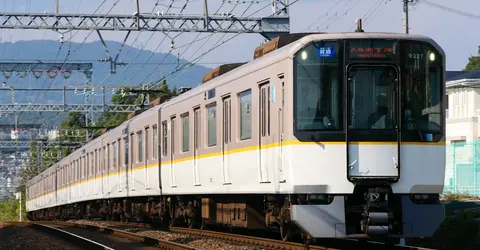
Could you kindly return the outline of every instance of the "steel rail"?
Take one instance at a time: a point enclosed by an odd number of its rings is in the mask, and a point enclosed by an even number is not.
[[[213,231],[195,229],[175,227],[170,227],[171,232],[188,234],[193,235],[200,236],[208,238],[213,238],[230,242],[245,244],[250,245],[263,247],[267,249],[278,249],[301,250],[309,249],[314,250],[336,250],[336,248],[331,248],[319,246],[311,245],[307,246],[303,244],[291,242],[286,242],[278,240],[250,236],[233,234]]]
[[[79,228],[83,228],[88,230],[97,231],[110,235],[121,238],[127,239],[131,241],[140,242],[144,244],[162,249],[169,250],[200,250],[197,248],[170,241],[162,240],[146,236],[142,236],[137,234],[128,232],[121,230],[111,228],[92,225],[88,225],[68,222],[54,222],[54,224],[59,225]]]
[[[70,242],[73,242],[86,249],[95,249],[112,250],[114,249],[99,243],[83,237],[74,234],[61,229],[38,223],[28,222],[8,222],[8,224],[15,225],[25,225],[46,233],[53,234]]]

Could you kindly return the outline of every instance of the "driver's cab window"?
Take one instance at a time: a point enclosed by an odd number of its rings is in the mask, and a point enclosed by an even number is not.
[[[298,52],[295,56],[295,100],[294,104],[295,118],[295,127],[297,131],[340,130],[342,127],[342,96],[341,81],[339,81],[340,72],[339,61],[339,48],[337,42],[320,42],[311,44]]]
[[[396,125],[395,116],[395,95],[397,95],[396,70],[391,67],[353,67],[349,72],[349,80],[350,112],[349,116],[350,120],[349,125],[350,129],[394,129]]]

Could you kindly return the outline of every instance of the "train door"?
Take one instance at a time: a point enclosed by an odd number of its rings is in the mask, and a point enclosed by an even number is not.
[[[278,114],[278,125],[277,123],[278,130],[277,137],[279,148],[278,153],[279,151],[278,168],[279,172],[278,174],[279,178],[279,182],[286,182],[285,178],[283,166],[283,153],[284,131],[284,115],[285,109],[284,96],[284,86],[283,75],[282,78],[282,83],[280,97],[280,106]],[[275,90],[272,90],[272,102],[274,102],[275,96]]]
[[[348,93],[347,104],[348,123],[347,132],[347,154],[348,174],[349,180],[367,178],[379,178],[398,179],[399,173],[400,140],[399,123],[399,105],[400,95],[399,91],[398,68],[391,66],[363,65],[348,67],[347,84]]]
[[[262,183],[269,182],[268,170],[269,160],[268,155],[269,157],[268,146],[268,139],[271,131],[270,130],[270,84],[268,83],[260,86],[260,90],[259,103],[260,107],[259,120],[259,125],[260,125],[259,129],[260,139],[259,143],[260,147],[259,146],[260,162],[260,179]]]
[[[171,148],[170,152],[171,156],[170,165],[171,185],[172,187],[176,187],[175,169],[175,165],[174,160],[175,162],[176,143],[175,145],[176,133],[175,129],[176,127],[176,119],[177,118],[173,117],[171,119],[171,139],[170,137],[171,143]]]
[[[146,127],[145,130],[144,146],[145,150],[144,165],[145,183],[145,189],[150,189],[150,179],[148,175],[148,166],[150,163],[149,159],[150,157],[149,148],[150,150],[149,144],[150,140],[149,142],[150,134],[149,127]],[[138,143],[142,143],[144,142],[140,142]]]
[[[111,149],[110,144],[107,144],[106,149],[105,156],[106,154],[106,164],[105,168],[106,172],[106,178],[105,178],[107,183],[106,188],[107,186],[107,194],[108,196],[111,192],[110,179],[110,173],[111,163],[110,165],[111,159]]]
[[[201,131],[201,115],[200,108],[198,108],[194,110],[194,131],[193,129],[194,135],[194,182],[196,186],[200,186],[199,165],[199,151],[200,147]]]
[[[134,191],[135,189],[135,185],[133,171],[133,167],[135,164],[135,151],[134,142],[135,144],[134,137],[134,133],[130,133],[130,138],[128,142],[129,144],[128,150],[130,157],[127,159],[125,164],[130,166],[131,167],[126,169],[130,169],[127,172],[129,171],[129,179],[128,177],[129,183],[129,187],[131,191]]]
[[[227,97],[223,99],[223,106],[222,111],[223,109],[222,122],[222,168],[223,184],[230,184],[229,159],[228,151],[230,150],[231,140],[231,97]]]
[[[102,148],[104,149],[100,149],[99,154],[100,159],[99,159],[101,164],[100,165],[100,175],[102,176],[101,180],[102,186],[102,192],[101,190],[102,196],[105,195],[106,183],[106,179],[109,177],[106,175],[105,166],[106,162],[105,161],[105,147]]]

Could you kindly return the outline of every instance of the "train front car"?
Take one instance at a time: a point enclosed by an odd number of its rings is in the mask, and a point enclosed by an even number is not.
[[[444,80],[445,56],[441,48],[431,39],[419,36],[398,34],[353,33],[340,35],[330,34],[307,36],[294,48],[293,105],[292,144],[289,149],[294,196],[291,200],[291,220],[313,237],[430,237],[444,219],[444,207],[439,201],[439,196],[443,191],[445,167],[445,124],[444,120],[445,98]]]

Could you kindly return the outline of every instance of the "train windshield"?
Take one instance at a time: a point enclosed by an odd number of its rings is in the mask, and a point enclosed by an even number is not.
[[[296,63],[295,104],[295,127],[297,131],[330,130],[338,130],[342,129],[342,96],[341,87],[342,83],[341,76],[341,70],[337,42],[323,42],[310,44],[295,56]]]
[[[397,124],[397,117],[396,104],[398,93],[398,86],[397,82],[398,76],[396,68],[389,66],[362,66],[358,67],[352,67],[348,72],[349,111],[349,129],[379,129],[394,130]]]
[[[442,128],[443,113],[441,112],[442,88],[442,83],[443,59],[437,51],[429,44],[411,41],[402,43],[403,58],[402,63],[402,75],[404,86],[402,91],[403,120],[403,130],[408,131],[435,132],[441,132]]]
[[[333,133],[316,133],[320,135],[341,135],[344,131],[344,121],[348,129],[357,130],[360,134],[364,130],[374,130],[381,134],[385,134],[387,130],[402,130],[402,141],[440,141],[443,131],[442,97],[443,93],[443,57],[430,43],[408,40],[357,40],[323,41],[310,44],[295,54],[294,115],[295,131],[306,132],[298,134],[302,136],[314,131],[329,131]],[[381,140],[398,140],[394,136]],[[361,139],[372,139],[366,134]]]

